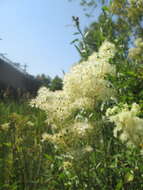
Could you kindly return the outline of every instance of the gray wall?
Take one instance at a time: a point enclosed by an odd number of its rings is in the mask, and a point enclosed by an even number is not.
[[[1,58],[0,61],[0,82],[1,82],[9,86],[11,86],[15,88],[20,88],[25,89],[26,87],[24,81],[25,77],[24,73],[21,72],[16,69],[9,64],[4,61]]]

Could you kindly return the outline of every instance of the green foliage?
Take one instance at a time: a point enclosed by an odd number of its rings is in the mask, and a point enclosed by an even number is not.
[[[47,86],[45,87],[50,88],[52,79],[51,78],[50,76],[46,76],[45,74],[40,74],[42,75],[37,75],[36,78],[37,79],[41,82],[41,86]]]
[[[63,82],[61,78],[59,76],[55,76],[53,79],[49,76],[44,75],[46,74],[40,74],[42,75],[37,75],[37,77],[36,77],[41,84],[40,85],[40,86],[44,86],[48,88],[52,91],[59,90],[61,90],[63,85],[62,82]]]
[[[72,121],[84,121],[88,121],[96,127],[90,133],[89,131],[84,139],[82,136],[66,136],[70,133],[64,133],[64,139],[63,146],[58,146],[58,142],[54,143],[43,138],[44,134],[51,135],[56,134],[57,128],[52,129],[47,120],[48,115],[44,112],[29,105],[23,101],[18,103],[6,100],[0,103],[0,190],[76,190],[129,190],[139,190],[143,189],[143,161],[142,156],[143,144],[140,144],[140,147],[129,148],[117,138],[114,137],[113,133],[115,126],[107,120],[105,113],[108,108],[114,105],[121,105],[127,103],[130,105],[135,102],[139,104],[141,109],[138,117],[143,118],[143,72],[142,59],[132,59],[128,57],[128,50],[131,45],[131,42],[134,38],[142,36],[142,26],[140,23],[142,19],[142,13],[139,6],[136,13],[135,6],[131,7],[135,17],[129,14],[131,10],[127,8],[127,1],[112,0],[109,4],[103,1],[102,13],[96,22],[92,23],[83,33],[81,30],[78,18],[72,17],[76,23],[77,32],[73,35],[79,36],[72,42],[81,56],[81,60],[86,60],[93,52],[98,50],[103,41],[107,39],[115,44],[117,50],[115,58],[111,59],[110,63],[116,67],[116,75],[106,75],[106,80],[110,81],[111,88],[116,92],[110,100],[106,101],[98,101],[95,108],[91,109],[86,109],[77,110],[69,120],[63,121],[59,124],[61,128],[70,125]],[[62,80],[57,76],[53,79],[42,74],[39,78],[40,82],[49,88],[53,91],[62,89]],[[86,1],[81,1],[83,6],[94,7],[96,1],[92,0]],[[60,140],[62,139],[62,136],[58,136]]]
[[[63,84],[63,82],[61,78],[57,76],[55,76],[51,83],[50,90],[54,91],[58,90],[62,90]]]

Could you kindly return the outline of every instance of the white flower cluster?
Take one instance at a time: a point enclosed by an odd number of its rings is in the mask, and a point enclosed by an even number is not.
[[[7,131],[10,127],[10,123],[5,123],[0,125],[0,129]]]
[[[75,143],[77,142],[72,142],[75,141],[74,137],[78,137],[76,139],[82,138],[82,139],[86,137],[88,131],[89,133],[93,128],[93,127],[90,123],[84,122],[76,122],[71,125],[70,124],[70,128],[68,127],[64,128],[60,130],[59,131],[59,132],[53,134],[43,133],[42,136],[41,142],[49,141],[50,142],[54,144],[61,145],[65,144],[66,141],[66,143],[73,141],[71,142]],[[69,139],[69,135],[70,133],[70,137]]]
[[[109,63],[110,59],[114,57],[115,51],[115,46],[109,42],[105,41],[100,48],[98,53],[95,53],[88,58],[88,60],[78,64],[72,67],[71,71],[65,75],[63,82],[64,86],[62,91],[57,91],[53,92],[49,91],[46,87],[42,87],[38,92],[38,96],[30,102],[31,106],[35,106],[47,112],[48,116],[48,119],[51,124],[58,125],[62,125],[62,121],[63,122],[76,111],[83,109],[92,109],[95,107],[98,100],[104,100],[110,98],[113,94],[113,89],[111,89],[110,84],[104,77],[108,74],[115,74],[115,67]]]
[[[112,108],[108,108],[106,112],[106,116],[108,117],[111,122],[115,123],[116,127],[115,127],[113,132],[115,137],[119,137],[119,139],[123,142],[127,143],[127,146],[131,146],[129,145],[135,146],[142,147],[143,143],[143,119],[142,119],[136,116],[140,111],[139,105],[135,103],[133,103],[131,109],[128,108],[130,107],[126,104],[121,107],[116,106]]]
[[[103,62],[107,63],[108,60],[114,57],[115,53],[115,48],[114,44],[111,43],[107,41],[105,41],[99,49],[99,57],[102,63]]]
[[[136,47],[134,48],[130,48],[129,51],[129,55],[128,53],[129,58],[136,59],[142,59],[143,57],[142,53],[143,55],[143,39],[141,38],[137,38],[134,43]]]
[[[71,102],[75,103],[76,102],[82,102],[81,106],[84,107],[94,107],[98,99],[102,100],[110,97],[113,92],[109,87],[109,83],[105,78],[106,74],[114,74],[115,70],[114,66],[109,64],[109,59],[112,58],[115,53],[115,47],[114,45],[110,43],[105,41],[99,50],[99,53],[95,53],[88,58],[88,60],[74,66],[69,73],[65,75],[64,80],[64,90]],[[77,101],[82,98],[85,98],[85,101]],[[88,101],[89,105],[87,103]]]
[[[91,130],[93,127],[92,125],[87,122],[78,122],[74,124],[72,128],[73,132],[74,132],[78,135],[80,136],[84,136],[85,135],[87,131]]]
[[[33,106],[40,108],[40,109],[45,111],[48,115],[48,120],[49,122],[54,124],[56,121],[59,122],[63,120],[64,118],[69,116],[71,107],[70,106],[69,101],[67,97],[64,93],[64,91],[57,91],[53,92],[48,89],[45,87],[41,87],[38,92],[38,96],[34,99],[31,100],[30,105]]]

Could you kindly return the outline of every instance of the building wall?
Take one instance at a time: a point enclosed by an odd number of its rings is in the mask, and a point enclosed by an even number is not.
[[[26,87],[24,81],[25,76],[24,73],[21,72],[17,70],[9,64],[0,59],[0,82],[1,82],[9,86],[11,86],[15,88],[20,88],[25,89]]]
[[[36,95],[37,91],[41,85],[40,81],[37,80],[32,76],[28,74],[23,73],[8,63],[1,59],[0,60],[0,94],[6,89],[10,87],[12,89],[17,91],[17,89],[21,89],[21,92],[25,93],[26,92],[30,93],[32,95]]]

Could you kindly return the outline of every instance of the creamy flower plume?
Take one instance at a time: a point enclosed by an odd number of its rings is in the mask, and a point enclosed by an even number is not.
[[[111,122],[115,123],[114,134],[115,137],[119,137],[120,140],[127,143],[127,145],[137,146],[139,147],[142,143],[143,145],[143,119],[140,118],[136,115],[139,113],[140,109],[138,104],[134,103],[133,102],[131,109],[128,108],[130,107],[126,104],[121,107],[115,107],[107,109],[106,114],[106,115],[109,119]]]
[[[111,90],[112,89],[108,88],[109,84],[104,78],[105,78],[106,74],[114,74],[115,70],[114,66],[109,64],[109,58],[113,58],[113,54],[115,54],[115,49],[114,45],[110,43],[105,41],[101,47],[97,56],[97,53],[95,53],[88,58],[88,60],[74,66],[69,73],[65,75],[64,80],[64,90],[65,92],[68,96],[71,102],[78,100],[78,98],[85,97],[91,99],[89,100],[94,99],[91,101],[95,104],[97,100],[101,100],[110,96],[111,96]]]

